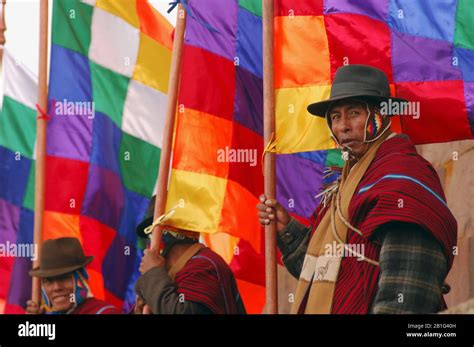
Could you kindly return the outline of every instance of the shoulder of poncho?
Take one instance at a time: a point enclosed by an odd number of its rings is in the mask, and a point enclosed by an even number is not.
[[[216,267],[222,268],[222,264],[223,260],[217,253],[208,248],[203,248],[200,252],[191,258],[186,264],[181,271],[178,272],[177,276],[180,275],[200,273],[206,272],[207,273],[216,273]]]
[[[117,308],[114,306],[105,301],[98,299],[94,297],[89,297],[91,298],[88,298],[80,305],[75,309],[75,313],[81,313],[90,314],[90,313],[94,314],[101,309],[107,307],[111,310],[115,312],[116,311],[118,312]]]
[[[425,174],[429,172],[435,173],[435,171],[430,163],[417,152],[415,147],[408,139],[401,137],[396,137],[389,140],[381,146],[369,170],[374,168],[382,174],[390,173],[397,174]]]

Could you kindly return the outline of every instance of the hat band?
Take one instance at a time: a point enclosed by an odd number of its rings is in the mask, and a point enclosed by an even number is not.
[[[331,98],[338,97],[347,97],[360,95],[364,95],[378,97],[390,97],[390,86],[377,86],[370,84],[359,82],[342,82],[333,84],[330,94]]]

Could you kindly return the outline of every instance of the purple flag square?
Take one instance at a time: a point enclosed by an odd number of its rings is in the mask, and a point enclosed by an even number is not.
[[[137,256],[137,250],[134,243],[131,243],[123,238],[121,234],[117,234],[110,246],[104,258],[102,267],[104,276],[104,287],[114,295],[124,301],[127,290],[134,288],[134,284],[130,281],[139,265],[140,260]],[[130,254],[125,254],[124,249],[130,249]],[[116,269],[120,269],[120,277],[116,273]]]
[[[464,82],[465,98],[469,124],[474,138],[474,82]]]
[[[12,274],[8,299],[8,303],[20,306],[26,309],[26,302],[31,298],[31,292],[32,280],[28,273],[32,267],[32,262],[30,258],[24,257],[16,258],[14,264]]]
[[[110,170],[99,167],[93,164],[90,165],[88,180],[81,213],[86,216],[93,218],[110,227],[116,230],[118,229],[124,206],[124,188],[120,178],[117,174]]]
[[[243,68],[237,66],[236,71],[236,82],[234,114],[234,120],[261,135],[263,135],[263,84],[262,79]]]
[[[91,154],[93,120],[83,115],[53,115],[51,120],[48,125],[48,132],[47,153],[50,155],[89,162]]]
[[[325,0],[324,3],[324,10],[323,10],[325,14],[336,13],[344,13],[365,15],[375,19],[380,20],[385,22],[387,18],[388,14],[388,0],[362,0],[364,1],[356,0]]]
[[[297,156],[292,154],[281,154],[277,156],[276,168],[277,166],[277,200],[289,211],[303,217],[309,218],[319,202],[315,197],[321,190],[324,165]]]
[[[392,42],[392,63],[394,79],[395,82],[437,81],[452,80],[462,80],[461,71],[458,67],[453,67],[453,45],[445,41],[437,40],[402,34],[392,30],[391,32]]]
[[[188,15],[186,23],[186,35],[185,42],[190,45],[199,47],[229,59],[233,61],[236,54],[237,13],[237,2],[234,0],[230,1],[214,0],[195,0],[189,2],[189,10],[191,15]]]
[[[15,244],[19,228],[20,208],[13,205],[2,199],[0,199],[0,243],[5,244],[8,242]]]

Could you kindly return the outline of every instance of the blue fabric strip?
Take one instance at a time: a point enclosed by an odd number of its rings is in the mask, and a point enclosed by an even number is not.
[[[103,307],[96,312],[96,315],[101,315],[105,310],[115,308],[114,306],[111,305]]]
[[[358,194],[364,193],[365,192],[381,181],[385,179],[403,179],[411,181],[416,183],[432,194],[435,197],[444,205],[447,207],[446,203],[440,196],[427,186],[418,180],[409,176],[403,175],[393,174],[389,174],[384,176],[378,180],[374,183],[363,187],[359,190]]]

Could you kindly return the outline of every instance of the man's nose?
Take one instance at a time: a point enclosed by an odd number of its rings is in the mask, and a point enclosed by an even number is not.
[[[342,116],[339,123],[340,129],[341,132],[346,133],[350,131],[351,130],[350,123],[348,117],[344,116]]]
[[[57,291],[62,289],[62,287],[59,281],[53,281],[51,285],[53,291]]]

